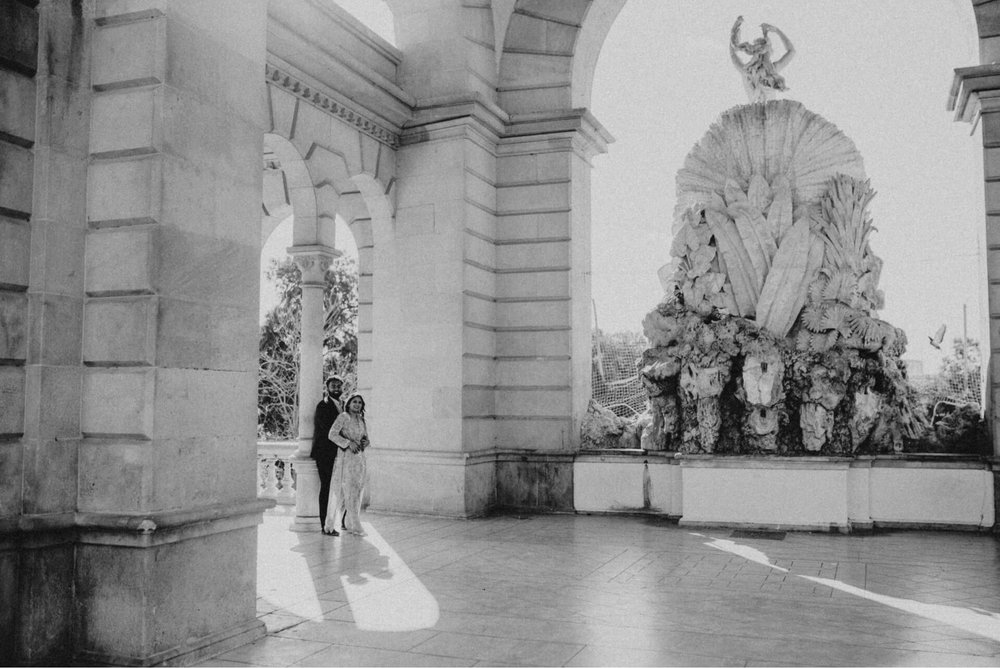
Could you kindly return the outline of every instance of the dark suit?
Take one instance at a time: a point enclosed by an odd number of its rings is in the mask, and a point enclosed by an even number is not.
[[[311,456],[316,462],[320,480],[319,501],[319,514],[321,529],[325,529],[325,523],[330,490],[332,473],[339,448],[328,439],[329,430],[341,411],[335,402],[326,398],[317,404],[314,419],[314,429],[312,451]]]

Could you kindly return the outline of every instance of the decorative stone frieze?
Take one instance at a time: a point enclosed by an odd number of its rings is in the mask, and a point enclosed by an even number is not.
[[[399,146],[399,138],[396,132],[374,121],[364,114],[323,92],[268,62],[265,69],[266,81],[272,85],[277,85],[334,117],[354,127],[359,131],[394,149]]]

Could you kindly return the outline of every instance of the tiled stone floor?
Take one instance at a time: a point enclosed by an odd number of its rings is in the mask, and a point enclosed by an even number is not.
[[[265,638],[206,661],[203,665],[333,666],[352,665],[466,666],[481,665],[682,665],[755,666],[905,665],[1000,666],[1000,543],[989,535],[936,532],[895,532],[863,536],[790,533],[781,541],[772,537],[735,537],[732,530],[691,530],[652,518],[565,515],[509,516],[469,521],[365,514],[368,538],[289,532],[290,515],[268,514],[259,532],[258,609],[269,631]]]

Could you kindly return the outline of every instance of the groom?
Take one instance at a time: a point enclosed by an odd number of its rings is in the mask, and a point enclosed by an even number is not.
[[[326,380],[324,398],[316,406],[314,421],[313,442],[311,456],[316,462],[320,480],[319,501],[319,515],[321,530],[328,535],[338,536],[339,532],[335,528],[327,532],[325,524],[330,491],[332,474],[338,450],[337,446],[328,439],[328,433],[333,423],[342,410],[340,399],[343,389],[343,380],[336,376],[332,376]]]

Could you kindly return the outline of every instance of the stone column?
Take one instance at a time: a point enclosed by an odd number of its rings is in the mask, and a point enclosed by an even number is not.
[[[310,455],[312,444],[315,407],[322,397],[323,381],[323,345],[325,320],[324,297],[326,286],[325,274],[332,261],[340,252],[330,247],[319,245],[301,245],[288,248],[288,252],[294,259],[302,274],[301,292],[298,427],[298,449],[294,457],[293,465],[296,471],[296,517],[291,527],[293,531],[306,531],[318,529],[318,502],[319,482],[316,464]]]

